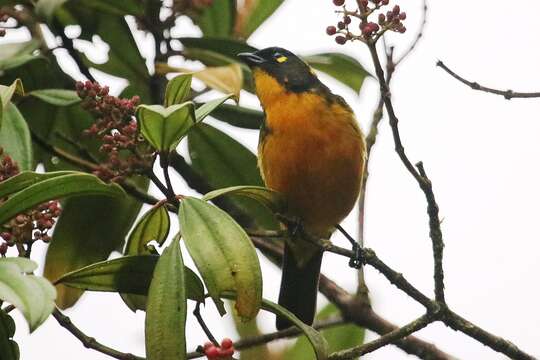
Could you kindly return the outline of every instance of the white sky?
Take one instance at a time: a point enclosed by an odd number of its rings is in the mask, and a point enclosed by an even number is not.
[[[537,25],[540,2],[532,0],[519,1],[519,5],[499,0],[455,1],[434,1],[429,4],[428,24],[418,49],[397,71],[391,88],[405,147],[412,162],[423,160],[439,203],[445,242],[446,295],[450,307],[484,329],[509,339],[528,353],[540,356],[538,266],[540,257],[538,219],[540,198],[538,160],[540,156],[538,100],[508,100],[468,89],[434,66],[438,58],[464,76],[489,86],[520,91],[540,90],[538,35]],[[378,143],[372,154],[366,220],[366,243],[388,264],[405,275],[412,283],[427,294],[432,292],[432,257],[423,195],[394,152],[388,124],[383,121]],[[333,50],[345,51],[369,65],[367,53],[360,44],[337,45],[324,33],[326,26],[336,22],[331,1],[289,1],[249,40],[257,48],[278,45],[302,54]],[[85,332],[112,347],[142,355],[144,351],[144,314],[131,314],[115,294],[85,294],[75,308],[66,312]],[[16,314],[18,329],[16,338],[22,349],[22,359],[52,358],[65,359],[75,356],[80,360],[109,359],[103,355],[86,349],[51,318],[29,337],[21,316]],[[393,287],[377,272],[368,267],[366,275],[375,310],[394,323],[405,324],[421,314],[422,308]],[[437,323],[415,334],[462,359],[502,359],[506,357]],[[377,97],[376,82],[368,80],[359,97],[336,82],[322,78],[334,91],[344,96],[354,109],[363,128],[368,126]],[[326,255],[322,270],[344,287],[354,289],[355,276],[341,257]],[[399,51],[407,46],[419,21],[421,0],[400,1],[408,16],[405,24],[409,30],[405,36],[393,36],[390,40]],[[264,263],[265,297],[276,300],[279,281],[279,271]],[[407,355],[392,345],[364,357],[368,359],[406,359]],[[210,305],[206,313],[219,337],[234,334],[230,327],[223,326]],[[203,341],[199,326],[188,326],[190,348]],[[238,131],[234,134],[255,150],[256,132]],[[261,323],[266,331],[273,330],[273,318],[261,315]],[[343,225],[354,234],[356,224],[354,213]],[[245,97],[243,102],[256,106],[256,99]],[[182,183],[177,178],[176,187],[185,193]],[[326,300],[320,297],[319,306]]]

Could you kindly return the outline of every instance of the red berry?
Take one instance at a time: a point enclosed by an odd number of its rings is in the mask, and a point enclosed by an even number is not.
[[[407,13],[403,12],[399,14],[399,19],[401,20],[405,20],[406,18],[406,14]]]
[[[346,43],[347,39],[343,36],[337,36],[335,39],[336,43],[342,45],[344,45]]]
[[[382,0],[381,4],[384,5],[388,5],[389,4],[389,0]]]
[[[334,35],[337,31],[336,27],[334,26],[328,26],[326,29],[326,33],[331,36],[332,35]]]
[[[227,349],[232,348],[233,344],[233,341],[229,338],[224,338],[221,343],[221,347],[224,349]]]
[[[219,356],[222,357],[229,357],[233,355],[234,353],[234,349],[232,348],[225,349],[221,348],[219,351]]]
[[[344,22],[340,21],[337,25],[339,29],[344,29],[346,26]]]
[[[351,19],[349,16],[345,16],[343,20],[344,23],[346,24],[350,24],[352,20]]]
[[[206,349],[205,350],[205,354],[209,359],[211,358],[215,358],[219,356],[220,356],[220,349],[213,345]]]
[[[378,15],[378,23],[381,25],[383,25],[386,19],[385,15],[381,13],[381,14]]]
[[[396,16],[398,16],[400,13],[400,9],[399,5],[395,5],[393,9],[392,8],[392,13]]]
[[[346,0],[333,0],[334,5],[336,6],[340,6],[344,5],[345,1]]]

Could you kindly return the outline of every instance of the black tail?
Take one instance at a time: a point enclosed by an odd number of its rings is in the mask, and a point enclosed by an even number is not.
[[[299,267],[289,246],[286,243],[283,261],[283,268],[279,299],[278,303],[290,311],[305,323],[310,325],[313,323],[316,307],[316,302],[318,291],[319,276],[323,252],[316,252],[312,257],[303,267]],[[288,320],[278,316],[276,320],[276,329],[281,330],[293,325]]]

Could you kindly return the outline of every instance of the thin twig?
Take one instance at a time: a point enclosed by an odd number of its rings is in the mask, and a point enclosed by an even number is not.
[[[209,329],[201,315],[200,311],[200,307],[201,303],[197,302],[196,306],[193,312],[194,315],[203,330],[208,338],[214,345],[219,346],[218,342]]]
[[[423,165],[417,170],[407,156],[403,145],[401,139],[398,125],[399,121],[395,113],[391,99],[391,95],[389,87],[385,79],[385,75],[379,58],[375,44],[371,42],[368,46],[375,67],[376,73],[379,83],[381,95],[383,99],[388,116],[394,140],[395,150],[404,165],[417,182],[426,197],[429,220],[430,237],[432,241],[435,263],[434,268],[435,290],[436,299],[440,302],[444,302],[444,275],[442,265],[443,250],[444,246],[438,213],[438,208],[433,191],[431,181],[425,175]]]
[[[245,337],[234,343],[234,348],[238,350],[246,349],[254,347],[274,341],[286,338],[295,337],[303,334],[299,328],[291,327],[286,329],[262,335],[250,337]],[[312,326],[317,330],[320,330],[341,325],[348,323],[340,318],[332,318],[327,320],[316,323]],[[191,359],[198,358],[203,356],[202,352],[195,351],[187,354],[187,359]]]
[[[427,4],[427,0],[423,1],[422,15],[421,24],[413,41],[407,50],[395,61],[394,65],[396,66],[401,63],[404,59],[410,55],[413,51],[422,37],[427,21],[427,11],[428,9]]]
[[[436,66],[440,67],[449,74],[457,80],[475,90],[498,95],[502,96],[508,100],[515,98],[535,98],[540,97],[540,92],[518,92],[511,90],[501,90],[487,87],[483,86],[476,82],[470,81],[462,77],[456,73],[446,66],[441,60],[437,61]]]
[[[119,360],[146,360],[143,358],[130,353],[124,353],[109,347],[100,343],[94,338],[87,335],[74,325],[70,318],[62,313],[59,309],[55,309],[52,314],[59,324],[67,330],[79,340],[87,348],[89,348]]]
[[[362,355],[372,352],[386,345],[390,344],[407,336],[425,327],[434,320],[428,315],[423,315],[423,316],[400,328],[390,332],[368,343],[345,350],[336,352],[329,356],[328,360],[336,360],[355,359]]]

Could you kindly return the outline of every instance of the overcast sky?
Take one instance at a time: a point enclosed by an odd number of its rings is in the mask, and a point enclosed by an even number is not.
[[[486,330],[510,340],[527,352],[539,356],[540,296],[538,281],[540,253],[538,220],[540,199],[540,141],[539,103],[537,99],[508,101],[500,97],[473,91],[452,79],[434,64],[439,59],[464,76],[489,86],[520,91],[540,91],[538,28],[539,1],[523,0],[518,3],[498,0],[454,1],[429,2],[428,24],[418,48],[399,68],[393,80],[392,93],[405,147],[412,162],[423,160],[437,196],[446,246],[444,262],[447,301],[452,309]],[[432,258],[424,196],[395,154],[388,122],[383,121],[378,142],[372,153],[366,213],[366,245],[374,249],[382,260],[402,273],[425,294],[432,294]],[[338,49],[356,57],[371,70],[367,53],[359,43],[338,46],[323,31],[337,20],[331,1],[289,1],[249,39],[256,47],[281,46],[303,55]],[[143,314],[131,314],[115,294],[85,294],[75,309],[65,312],[86,332],[114,348],[142,355],[144,351]],[[109,359],[103,355],[86,349],[51,318],[30,337],[25,332],[24,320],[16,313],[18,328],[16,338],[22,349],[22,359],[52,358],[63,359],[77,356],[78,360]],[[380,274],[368,267],[366,277],[375,310],[395,324],[405,324],[421,314],[423,308],[390,285]],[[462,359],[502,359],[506,357],[438,323],[415,334]],[[377,98],[378,89],[374,80],[367,81],[359,96],[336,82],[322,77],[335,92],[343,95],[355,111],[362,127],[367,130]],[[409,44],[419,23],[421,0],[399,1],[407,16],[407,34],[389,37],[398,52]],[[342,258],[326,254],[322,270],[341,285],[354,290],[355,276]],[[276,300],[279,281],[279,271],[264,263],[265,297]],[[389,346],[363,358],[386,360],[408,358],[400,349]],[[257,134],[220,125],[255,151]],[[230,327],[221,327],[212,305],[206,312],[219,337],[235,335]],[[204,340],[197,326],[190,326],[190,349]],[[273,318],[261,315],[261,324],[266,331],[273,331]],[[343,224],[350,232],[356,232],[355,212]],[[256,98],[244,96],[243,103],[258,107]],[[183,21],[179,33],[184,34],[189,24]],[[176,179],[177,187],[186,193],[180,180]],[[112,82],[113,89],[120,89],[122,84]],[[320,297],[319,306],[324,305],[325,299]],[[150,48],[148,42],[142,42],[144,48]],[[336,234],[336,242],[344,244]]]

